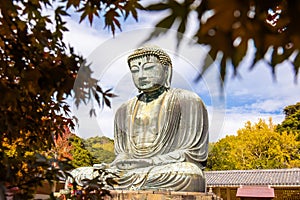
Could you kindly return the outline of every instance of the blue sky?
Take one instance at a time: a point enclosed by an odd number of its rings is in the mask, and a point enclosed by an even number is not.
[[[240,78],[232,78],[232,73],[229,69],[227,80],[224,89],[224,98],[220,98],[217,66],[212,67],[206,74],[203,81],[198,83],[193,82],[199,69],[200,64],[207,49],[189,44],[191,41],[191,36],[196,26],[195,21],[192,14],[189,26],[188,32],[179,51],[176,51],[175,31],[171,30],[167,35],[149,42],[162,47],[169,53],[173,60],[174,72],[172,87],[178,87],[194,91],[201,97],[207,106],[210,118],[210,141],[215,141],[229,134],[235,134],[238,129],[242,128],[247,121],[257,122],[260,117],[266,120],[272,116],[274,123],[280,123],[284,117],[282,110],[286,105],[295,104],[300,98],[300,85],[294,84],[294,80],[292,67],[286,63],[279,66],[276,72],[278,81],[274,82],[270,68],[263,63],[258,64],[252,71],[249,71],[251,53],[254,49],[249,52],[249,56],[244,60],[239,70]],[[79,136],[86,138],[98,135],[104,135],[113,138],[113,117],[116,110],[121,104],[134,96],[137,92],[132,83],[126,60],[128,55],[146,38],[156,23],[163,15],[144,13],[140,13],[138,24],[131,19],[123,23],[123,32],[118,31],[114,38],[109,31],[103,29],[104,25],[99,19],[92,28],[86,21],[79,24],[77,15],[67,19],[67,24],[70,31],[65,34],[65,41],[75,47],[75,51],[85,56],[92,64],[92,68],[95,73],[93,76],[100,80],[100,83],[103,88],[113,88],[118,97],[113,99],[112,104],[112,109],[107,108],[97,110],[98,118],[90,118],[88,114],[89,107],[80,106],[79,110],[73,108],[73,112],[79,119],[79,127],[76,131]]]

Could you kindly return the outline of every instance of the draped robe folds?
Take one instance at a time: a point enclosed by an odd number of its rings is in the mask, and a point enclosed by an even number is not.
[[[137,97],[122,105],[117,111],[115,117],[115,152],[117,157],[110,167],[115,168],[114,163],[128,159],[151,159],[153,165],[146,167],[136,168],[128,170],[120,170],[120,178],[116,179],[118,183],[114,189],[132,189],[137,190],[156,189],[180,191],[190,191],[205,192],[205,178],[202,171],[206,163],[208,151],[208,118],[206,109],[200,98],[192,92],[181,89],[170,89],[162,94],[159,110],[154,118],[157,122],[157,129],[156,137],[152,139],[152,144],[141,147],[134,139],[136,128],[135,124],[137,119],[136,115],[138,111],[139,105],[145,103],[140,101]]]

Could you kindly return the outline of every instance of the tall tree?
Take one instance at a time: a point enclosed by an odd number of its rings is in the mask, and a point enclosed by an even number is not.
[[[300,142],[300,102],[299,102],[294,105],[290,105],[285,107],[283,111],[285,115],[285,119],[281,122],[283,123],[277,125],[277,131],[282,132],[286,131],[291,133],[296,134],[298,142],[299,140]]]
[[[71,151],[73,148],[69,140],[74,135],[70,130],[68,127],[64,127],[65,129],[65,131],[63,135],[58,135],[54,137],[54,142],[55,146],[48,152],[53,155],[55,155],[53,156],[59,160],[72,160],[73,158]]]
[[[72,158],[70,162],[69,162],[72,166],[77,167],[87,166],[91,166],[94,164],[93,161],[94,159],[91,153],[85,148],[84,141],[83,139],[73,134],[69,139],[70,144],[72,147],[71,151],[70,149],[70,153],[72,156]]]
[[[206,168],[209,170],[226,170],[235,169],[235,162],[233,162],[233,158],[236,155],[232,154],[233,144],[235,143],[236,137],[231,135],[229,135],[215,143],[210,143],[211,147],[208,155],[207,166]]]
[[[296,140],[295,134],[288,134],[287,132],[279,133],[275,131],[276,125],[275,127],[270,119],[269,124],[260,119],[257,123],[251,125],[251,122],[247,122],[244,128],[239,129],[236,136],[228,136],[222,139],[213,145],[212,151],[209,153],[208,168],[210,170],[232,170],[255,169],[291,168],[300,166],[300,156],[299,152],[300,142]]]
[[[96,137],[92,137],[85,140],[84,141],[85,146],[87,150],[89,150],[94,158],[95,158],[94,162],[99,163],[110,163],[115,159],[114,146],[114,141],[111,139],[104,136],[101,137],[97,136]]]
[[[62,136],[58,135],[58,136],[54,138],[55,147],[53,147],[51,151],[48,152],[53,155],[58,159],[56,160],[61,161],[66,161],[66,162],[74,167],[91,166],[93,165],[93,161],[94,159],[90,152],[86,149],[84,143],[84,139],[81,138],[72,133],[68,127],[65,127],[65,132]]]
[[[109,90],[103,91],[97,80],[91,77],[92,72],[83,57],[74,53],[74,49],[63,42],[63,35],[67,30],[64,18],[68,16],[68,11],[71,7],[81,15],[80,22],[86,18],[92,23],[93,17],[103,13],[106,25],[114,33],[116,26],[120,28],[120,23],[116,18],[126,18],[131,14],[136,18],[136,8],[140,5],[135,1],[103,1],[85,0],[81,1],[67,0],[58,1],[40,0],[31,1],[25,0],[13,0],[9,1],[0,1],[0,89],[1,93],[0,114],[0,188],[7,188],[18,187],[21,192],[29,194],[32,189],[46,179],[54,179],[57,172],[52,168],[52,164],[47,159],[46,154],[54,145],[54,138],[65,133],[64,127],[74,128],[75,123],[65,98],[73,97],[77,106],[82,102],[86,103],[93,97],[100,106],[105,104],[110,106],[109,98],[115,96]],[[50,8],[49,12],[53,11],[54,19],[44,13],[45,9]],[[95,109],[91,109],[90,115],[95,114]],[[24,194],[21,198],[30,198]]]

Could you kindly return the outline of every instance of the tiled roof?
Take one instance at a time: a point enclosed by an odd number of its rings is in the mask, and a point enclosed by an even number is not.
[[[281,169],[259,170],[238,170],[216,171],[205,171],[207,185],[208,187],[213,186],[235,186],[239,187],[241,185],[259,185],[282,186],[300,186],[300,168],[296,168],[292,169]]]

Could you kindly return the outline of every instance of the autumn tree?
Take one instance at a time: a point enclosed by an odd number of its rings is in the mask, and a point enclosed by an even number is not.
[[[257,169],[270,169],[287,168],[300,167],[300,162],[299,149],[300,143],[296,139],[295,134],[289,134],[286,132],[281,133],[276,132],[276,126],[273,124],[271,118],[268,124],[264,121],[260,119],[257,123],[253,124],[251,122],[247,122],[244,128],[238,130],[236,136],[227,136],[214,144],[212,150],[209,154],[208,169],[213,170],[234,170]]]
[[[86,148],[84,144],[84,139],[81,138],[73,134],[69,139],[70,144],[72,147],[71,151],[70,149],[70,153],[72,156],[72,158],[69,163],[70,164],[75,167],[92,166],[94,161],[94,159],[91,153]]]
[[[59,161],[65,161],[73,167],[76,168],[76,167],[89,166],[93,165],[93,161],[94,159],[90,152],[86,149],[84,143],[84,139],[81,138],[72,133],[68,127],[65,127],[65,133],[62,135],[57,135],[54,139],[55,146],[46,154],[54,155],[55,158]]]
[[[103,90],[96,79],[91,77],[92,72],[83,57],[75,53],[72,47],[66,44],[63,39],[64,34],[67,30],[64,16],[68,17],[69,8],[78,12],[81,17],[81,21],[87,18],[91,23],[94,16],[99,16],[100,11],[104,15],[105,25],[114,33],[115,27],[120,25],[116,17],[127,18],[131,13],[136,18],[136,8],[140,5],[135,1],[94,1],[90,0],[82,1],[64,0],[60,1],[38,0],[33,1],[21,0],[14,0],[10,1],[0,1],[0,89],[1,93],[0,114],[0,194],[3,188],[19,188],[23,199],[29,199],[33,189],[45,179],[50,180],[55,179],[58,171],[52,169],[52,164],[48,159],[46,153],[54,147],[54,138],[59,135],[63,135],[65,131],[64,127],[74,128],[75,122],[70,112],[67,98],[73,98],[77,106],[81,103],[87,103],[93,97],[100,106],[103,104],[110,105],[109,98],[115,96],[108,90]],[[53,11],[52,16],[47,16],[45,10],[50,8],[49,12]]]
[[[233,160],[232,156],[234,156],[231,152],[233,147],[232,146],[235,141],[236,137],[231,135],[229,135],[215,143],[210,143],[210,150],[208,156],[207,165],[206,169],[211,170],[226,170],[235,169],[235,164]]]
[[[290,105],[285,107],[283,111],[285,115],[285,119],[281,122],[283,123],[277,125],[277,131],[282,132],[284,132],[285,131],[296,135],[298,141],[300,141],[300,102],[299,102],[294,105]]]
[[[84,140],[84,143],[87,150],[89,150],[94,158],[95,158],[94,162],[99,163],[110,163],[115,159],[114,146],[114,141],[111,139],[107,137],[103,136],[101,137],[97,136],[95,137],[91,137]]]
[[[72,160],[73,158],[72,154],[71,153],[72,148],[73,148],[69,140],[74,135],[70,130],[68,127],[64,127],[64,133],[61,135],[55,135],[53,139],[54,139],[54,147],[48,152],[47,153],[51,155],[52,155],[59,160]]]
[[[182,39],[182,34],[187,33],[193,14],[196,14],[197,18],[193,23],[196,30],[194,36],[196,45],[206,45],[210,49],[203,65],[199,60],[199,66],[202,66],[202,72],[199,74],[198,79],[202,76],[211,65],[213,61],[218,61],[222,80],[225,80],[226,73],[229,67],[233,68],[236,75],[241,62],[251,47],[256,50],[251,62],[251,70],[258,62],[262,61],[269,66],[275,76],[275,70],[277,65],[286,61],[290,63],[294,68],[295,80],[296,80],[300,65],[300,29],[297,16],[300,11],[300,1],[294,0],[272,0],[267,1],[249,0],[240,1],[236,0],[204,0],[200,1],[194,0],[185,0],[183,1],[169,0],[164,2],[154,3],[145,7],[146,10],[155,13],[159,13],[168,11],[168,15],[160,20],[155,26],[160,29],[153,31],[149,38],[156,37],[167,33],[169,29],[177,30],[177,41],[179,46]],[[266,59],[266,55],[270,55],[270,59]]]

